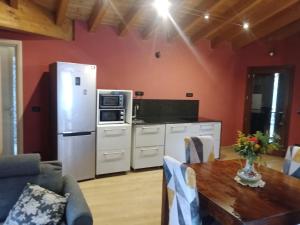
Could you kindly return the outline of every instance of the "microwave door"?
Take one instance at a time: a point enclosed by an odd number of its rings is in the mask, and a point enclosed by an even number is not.
[[[104,110],[106,111],[102,111],[100,114],[100,121],[107,122],[114,121],[118,121],[119,119],[118,120],[119,115],[118,111],[112,110]]]
[[[124,110],[100,110],[99,117],[99,122],[100,124],[107,123],[124,123]]]

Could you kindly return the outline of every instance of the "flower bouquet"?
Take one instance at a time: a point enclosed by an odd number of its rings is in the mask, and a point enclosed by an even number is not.
[[[246,164],[244,168],[238,171],[238,177],[243,181],[249,183],[253,183],[257,182],[261,179],[261,175],[256,171],[254,167],[254,163],[257,159],[261,157],[261,155],[276,150],[280,150],[280,143],[279,145],[280,138],[277,134],[272,137],[270,137],[268,133],[263,133],[258,130],[255,134],[247,135],[239,131],[236,144],[234,146],[234,150],[241,156],[246,159]]]

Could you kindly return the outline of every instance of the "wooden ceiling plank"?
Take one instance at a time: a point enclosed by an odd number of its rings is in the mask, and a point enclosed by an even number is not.
[[[300,19],[300,2],[296,0],[296,4],[294,4],[288,8],[284,10],[279,12],[273,16],[267,15],[268,19],[256,26],[255,28],[251,29],[247,36],[246,34],[237,37],[237,38],[233,39],[232,42],[234,47],[239,48],[243,47],[249,44],[254,41],[264,37],[273,32],[282,28],[287,25],[296,21]]]
[[[65,20],[68,7],[70,0],[60,0],[57,8],[56,19],[56,24],[60,25],[63,24],[64,20]]]
[[[0,27],[3,29],[36,34],[54,38],[59,39],[68,40],[72,40],[73,36],[73,25],[72,20],[68,19],[60,26],[55,25],[55,19],[52,13],[41,7],[37,5],[30,0],[23,0],[19,2],[19,10],[11,10],[11,7],[0,0]]]
[[[109,3],[108,0],[101,0],[103,1],[97,0],[94,8],[92,11],[88,20],[88,23],[89,31],[93,32],[97,30],[98,25],[100,25],[105,15],[106,14],[109,7]]]
[[[219,1],[220,0],[203,0],[205,1],[200,1],[200,4],[199,1],[192,1],[189,6],[189,8],[190,8],[204,12],[208,11],[211,7]],[[194,15],[192,18],[190,14],[186,13],[185,14],[181,20],[176,22],[179,24],[179,27],[182,27],[182,30],[186,30],[185,29],[194,18]],[[177,30],[178,29],[173,28],[170,32],[169,36],[169,40],[172,40],[176,38],[179,34]],[[185,1],[180,2],[182,3],[178,3],[179,5],[175,11],[175,14],[176,12],[181,10],[181,7],[185,7]],[[174,20],[176,19],[176,15],[175,16]]]
[[[16,9],[18,9],[19,5],[19,0],[9,0],[9,2],[10,6]]]
[[[197,16],[185,26],[183,28],[184,32],[187,33],[191,31],[196,27],[200,24],[198,23],[204,22],[204,20],[203,16]],[[216,1],[211,7],[206,10],[209,14],[213,14],[213,12],[223,6],[225,2],[232,1],[230,0],[218,0],[220,1]]]
[[[132,5],[129,10],[125,16],[123,21],[119,24],[119,35],[122,36],[126,35],[128,31],[129,27],[130,28],[142,11],[141,3],[143,3],[139,0],[138,0],[133,3],[133,7]]]
[[[221,23],[217,26],[216,26],[207,33],[205,34],[204,38],[207,39],[212,39],[216,37],[222,30],[226,29],[226,26],[233,23],[240,23],[241,18],[243,18],[245,14],[246,14],[260,5],[264,0],[255,0],[250,2],[250,4],[245,6],[242,10],[235,14],[230,16],[230,18]]]
[[[280,12],[293,5],[298,2],[296,1],[298,0],[288,0],[290,1],[281,0],[274,2],[271,0],[268,1],[266,0],[263,1],[263,6],[260,6],[260,8],[252,13],[248,15],[248,21],[250,21],[250,29],[254,29],[257,26],[275,15]],[[221,42],[225,40],[231,41],[239,36],[241,36],[245,34],[245,32],[241,27],[233,26],[230,29],[228,26],[228,29],[222,33],[218,35],[220,37],[215,37],[211,39],[214,44],[217,45]],[[268,14],[266,12],[272,12]]]
[[[286,38],[291,36],[300,32],[300,20],[296,20],[298,21],[292,23],[287,26],[286,26],[281,29],[274,32],[268,36],[268,39],[271,40],[282,40]]]

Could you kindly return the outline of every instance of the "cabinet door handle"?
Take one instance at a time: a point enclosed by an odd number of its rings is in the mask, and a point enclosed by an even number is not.
[[[122,128],[120,129],[104,129],[105,132],[114,131],[118,131],[119,130],[123,131],[127,129],[126,128]]]
[[[171,126],[171,131],[176,132],[184,132],[186,130],[187,126],[180,126],[182,127],[176,126]],[[183,129],[180,129],[181,128]]]
[[[123,151],[119,151],[121,152],[105,152],[102,154],[106,156],[107,155],[120,155],[126,153]]]
[[[105,136],[119,136],[124,134],[126,130],[126,128],[121,128],[123,129],[104,129]]]
[[[146,149],[140,149],[140,151],[143,151],[141,152],[146,151],[158,151],[160,149],[158,148],[148,148]]]
[[[142,127],[142,129],[155,129],[159,130],[161,128],[157,127]]]
[[[146,132],[144,131],[148,130],[147,133],[155,133],[159,132],[160,128],[161,127],[142,127],[143,132]]]

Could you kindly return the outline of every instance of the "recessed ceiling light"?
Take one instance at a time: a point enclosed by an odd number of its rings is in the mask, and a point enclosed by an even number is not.
[[[250,26],[248,22],[244,22],[243,25],[243,29],[245,30],[249,30],[249,26]]]
[[[204,15],[204,19],[207,20],[209,20],[210,16],[209,13],[205,13]]]
[[[153,3],[154,8],[156,9],[159,15],[160,16],[164,18],[166,18],[169,14],[169,9],[171,5],[172,4],[168,1],[170,0],[155,0]]]

